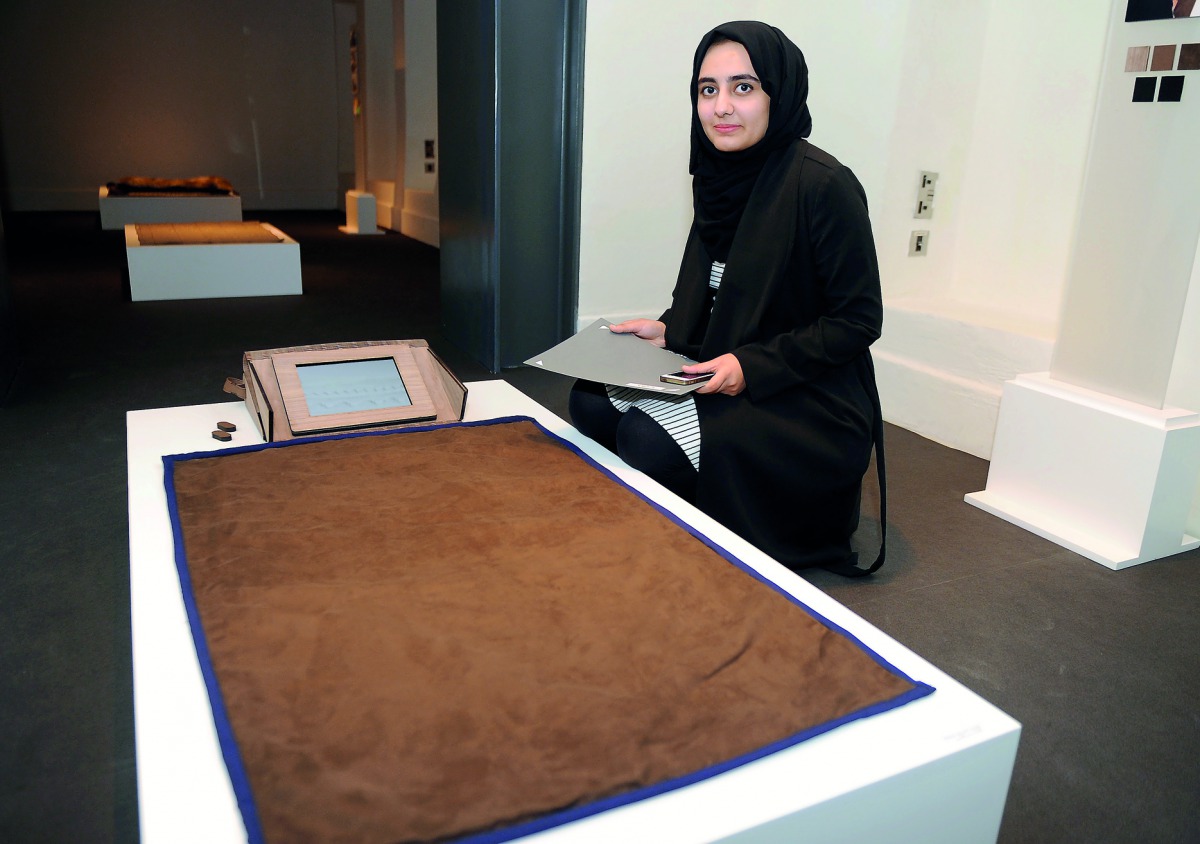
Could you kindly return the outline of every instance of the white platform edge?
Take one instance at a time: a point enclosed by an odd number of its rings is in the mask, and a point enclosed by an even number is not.
[[[1096,537],[1074,529],[1070,526],[1055,520],[1049,514],[1036,508],[1024,506],[1019,502],[986,490],[967,494],[964,499],[967,503],[1113,570],[1119,570],[1164,558],[1161,554],[1138,555],[1137,551],[1111,543],[1099,542]],[[1200,547],[1200,539],[1184,533],[1177,554]]]

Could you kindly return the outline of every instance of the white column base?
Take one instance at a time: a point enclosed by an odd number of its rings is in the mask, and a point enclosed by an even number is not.
[[[1048,373],[1021,374],[1004,386],[986,491],[966,495],[967,502],[1112,569],[1117,570],[1200,547],[1200,539],[1186,534],[1185,526],[1200,471],[1200,413],[1174,408],[1156,409],[1051,379]]]
[[[375,196],[369,193],[355,190],[346,191],[346,206],[347,224],[339,227],[339,231],[350,234],[383,234],[382,230],[377,227],[377,213]]]

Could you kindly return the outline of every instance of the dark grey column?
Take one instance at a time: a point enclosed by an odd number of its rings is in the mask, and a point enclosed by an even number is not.
[[[0,208],[0,405],[3,405],[14,380],[18,365],[18,348],[16,340],[16,328],[13,310],[7,266],[6,247],[3,220],[3,208]],[[0,164],[0,205],[4,205],[6,182],[2,164]]]
[[[446,335],[492,371],[513,367],[574,332],[577,306],[579,192],[582,95],[584,0],[443,0],[438,3],[438,59],[439,167],[442,320]]]

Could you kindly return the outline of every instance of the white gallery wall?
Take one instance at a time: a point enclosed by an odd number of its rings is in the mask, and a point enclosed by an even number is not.
[[[181,177],[212,174],[227,177],[241,193],[246,208],[336,208],[339,162],[336,112],[334,14],[332,0],[124,0],[120,2],[7,0],[0,4],[0,119],[10,207],[14,210],[94,210],[99,185],[126,175]]]
[[[972,454],[989,457],[1004,379],[1049,365],[1096,99],[1109,10],[1093,0],[1065,0],[1049,9],[1037,0],[993,0],[966,5],[950,0],[883,0],[853,7],[762,0],[737,6],[737,15],[779,25],[805,53],[810,72],[811,140],[855,170],[868,195],[883,283],[885,328],[875,350],[884,414],[892,422]],[[668,303],[690,219],[688,160],[689,81],[692,51],[703,33],[730,17],[731,8],[720,2],[606,0],[588,6],[580,260],[580,325],[599,317],[657,316]],[[932,220],[912,219],[922,169],[939,174]],[[913,231],[930,232],[926,256],[907,256]]]
[[[432,192],[436,186],[436,169],[432,173],[426,171],[425,140],[434,140],[436,148],[438,103],[437,64],[437,17],[436,0],[397,0],[397,5],[403,7],[405,22],[403,51],[404,57],[407,122],[405,185],[407,189]]]
[[[436,0],[397,0],[397,5],[403,7],[404,39],[402,47],[404,80],[405,142],[403,181],[403,205],[399,228],[402,233],[436,247],[440,242],[437,166],[438,93],[437,76],[437,19]],[[433,158],[426,156],[426,141],[433,141]]]
[[[943,298],[974,306],[1010,310],[1048,326],[1055,322],[1085,160],[1108,12],[1093,0],[1045,4],[1030,0],[962,4],[947,0],[891,0],[859,4],[849,16],[845,6],[762,0],[738,5],[736,14],[778,25],[803,49],[810,67],[813,141],[856,171],[868,194],[887,299]],[[608,0],[589,4],[587,30],[580,317],[652,313],[666,304],[690,217],[687,168],[688,89],[692,52],[701,35],[734,11],[722,2]],[[918,176],[923,169],[940,173],[933,220],[912,220]],[[909,233],[918,228],[931,230],[930,254],[918,260],[907,257]]]
[[[381,203],[392,204],[391,190],[397,174],[398,152],[398,120],[402,114],[397,98],[396,49],[396,19],[393,0],[357,0],[358,77],[362,111],[358,118],[365,135],[365,181],[367,189],[380,194],[378,183],[388,182],[388,196],[376,196]]]
[[[1181,318],[1181,324],[1171,377],[1167,388],[1166,405],[1191,409],[1200,409],[1200,248],[1198,248],[1196,262],[1193,267],[1188,295]],[[1191,535],[1200,537],[1200,480],[1198,480],[1187,522],[1187,528]]]
[[[1200,128],[1200,107],[1194,87],[1200,80],[1200,18],[1124,22],[1125,3],[1117,1],[1112,10],[1112,22],[1079,221],[1051,373],[1053,378],[1161,409],[1177,350],[1177,336],[1194,267],[1200,226],[1195,197],[1200,191],[1200,170],[1190,163]],[[1143,100],[1137,94],[1136,84],[1149,84],[1149,92]],[[1180,86],[1173,97],[1168,91],[1175,82]]]
[[[691,217],[688,163],[690,112],[689,87],[693,50],[705,31],[730,18],[731,6],[717,2],[679,2],[675,0],[645,4],[630,0],[605,0],[587,5],[579,299],[579,320],[582,325],[599,316],[615,317],[657,315],[668,303]],[[848,26],[844,7],[782,2],[749,2],[736,6],[738,16],[768,20],[787,32],[805,52],[810,67],[813,140],[854,168],[874,204],[885,191],[887,138],[901,82],[894,73],[904,53],[905,4],[883,3]],[[883,77],[859,61],[890,69]],[[849,51],[846,62],[836,58]]]
[[[362,112],[352,116],[356,147],[361,148],[353,184],[374,196],[377,224],[437,247],[439,240],[438,201],[436,165],[437,113],[436,0],[354,0],[356,38],[360,45],[357,55],[358,93]],[[434,157],[426,156],[426,141],[433,141]]]
[[[883,336],[875,348],[885,415],[890,421],[972,454],[989,456],[1003,380],[1049,364],[1095,103],[1108,11],[1092,0],[1065,0],[1048,8],[1035,0],[1008,0],[963,4],[945,0],[890,0],[861,4],[849,15],[844,7],[762,0],[737,7],[736,14],[778,25],[802,48],[809,63],[814,141],[856,171],[867,192],[880,261],[886,310]],[[726,4],[663,2],[637,12],[639,27],[625,26],[636,8],[632,2],[612,0],[588,6],[579,320],[657,314],[666,306],[690,217],[687,173],[688,83],[692,51],[701,34],[732,14]],[[933,219],[913,220],[920,171],[939,173]],[[926,256],[908,257],[909,238],[916,229],[930,232]]]
[[[854,169],[867,191],[881,268],[886,311],[884,334],[875,349],[887,419],[961,450],[988,457],[1003,380],[1049,364],[1092,124],[1109,10],[1094,0],[1070,0],[1048,5],[1034,0],[1003,0],[966,4],[945,0],[879,0],[854,6],[762,0],[736,6],[737,16],[768,21],[784,31],[804,50],[810,69],[811,140]],[[599,316],[657,315],[667,304],[690,218],[687,152],[691,53],[703,33],[735,12],[721,2],[635,4],[634,0],[609,0],[588,4],[579,319],[582,325]],[[919,173],[939,173],[932,220],[913,220]],[[931,232],[926,257],[908,257],[909,236],[915,229]]]

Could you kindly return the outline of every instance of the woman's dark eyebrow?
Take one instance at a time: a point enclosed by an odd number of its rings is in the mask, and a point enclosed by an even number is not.
[[[761,82],[758,78],[751,74],[739,74],[729,77],[727,81],[731,82],[749,80],[757,83]],[[701,77],[697,79],[697,84],[704,83],[715,83],[717,79],[710,77]]]

